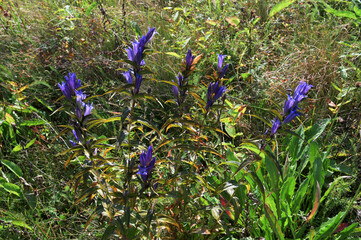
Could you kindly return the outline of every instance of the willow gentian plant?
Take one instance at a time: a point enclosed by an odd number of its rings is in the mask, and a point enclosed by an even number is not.
[[[301,81],[295,90],[293,96],[287,95],[287,100],[286,98],[283,110],[283,121],[276,117],[273,121],[273,123],[271,131],[271,136],[272,136],[277,132],[278,128],[290,122],[300,115],[301,113],[297,110],[301,110],[298,106],[298,105],[303,99],[307,97],[307,93],[312,87],[312,85],[310,85],[303,81]]]
[[[207,95],[207,100],[206,107],[205,107],[207,114],[210,108],[215,102],[217,100],[226,92],[226,88],[223,86],[221,81],[224,76],[229,65],[230,64],[227,64],[223,67],[224,58],[228,55],[224,55],[220,54],[216,56],[218,56],[217,73],[217,79],[215,83],[210,83],[208,88]]]
[[[132,65],[132,69],[124,73],[123,74],[127,81],[127,83],[131,84],[135,83],[135,86],[133,91],[133,95],[139,94],[139,90],[143,79],[141,72],[144,68],[145,64],[144,57],[144,51],[146,46],[150,41],[153,37],[156,32],[155,33],[155,28],[149,28],[149,30],[147,34],[142,36],[139,40],[134,40],[131,45],[132,46],[127,49],[126,49],[128,56],[129,63]],[[132,80],[135,79],[135,82]]]

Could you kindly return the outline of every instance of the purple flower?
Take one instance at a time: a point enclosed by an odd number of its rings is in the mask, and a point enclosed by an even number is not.
[[[219,72],[219,79],[222,79],[224,76],[229,65],[230,64],[226,64],[223,68],[221,72],[220,74]]]
[[[283,124],[286,124],[290,122],[295,118],[301,114],[297,111],[297,108],[294,109],[293,108],[289,114],[288,114],[286,118],[284,118]]]
[[[148,32],[145,36],[141,37],[145,39],[144,41],[146,42],[143,44],[147,44],[152,39],[156,32],[155,31],[156,28],[154,27],[155,28],[150,28],[150,26]]]
[[[136,41],[132,43],[132,47],[131,47],[126,50],[128,55],[128,59],[136,64],[138,68],[139,68],[145,64],[144,59],[143,61],[142,56],[144,48],[145,47],[139,42]]]
[[[182,90],[184,83],[184,78],[181,73],[178,73],[177,80],[179,88],[180,86],[180,91],[178,87],[173,85],[172,87],[173,93],[177,101],[177,104],[180,105],[182,104],[185,99],[186,95],[186,89],[184,89]]]
[[[179,91],[177,86],[173,85],[172,86],[172,90],[174,95],[178,102],[179,98]]]
[[[81,92],[81,90],[77,91],[78,90],[75,90],[76,96],[76,105],[75,112],[78,119],[79,120],[83,119],[82,118],[87,116],[90,115],[93,108],[93,104],[87,104],[82,101],[85,100],[86,96],[86,95]],[[84,111],[84,115],[83,113]]]
[[[294,98],[296,98],[295,95],[299,94],[302,95],[306,95],[308,91],[309,91],[311,87],[313,87],[312,85],[308,85],[306,82],[302,81],[301,81],[295,90],[294,93]]]
[[[285,100],[284,113],[284,115],[287,115],[291,110],[292,109],[295,107],[297,107],[297,103],[294,98],[288,95],[287,94],[288,98],[289,99]]]
[[[84,104],[84,109],[85,107],[84,113],[84,117],[85,117],[91,114],[91,112],[93,108],[93,103],[89,104]]]
[[[154,167],[156,158],[154,156],[152,159],[152,150],[153,152],[152,146],[149,146],[149,147],[146,154],[144,151],[143,151],[140,156],[140,165],[138,165],[139,169],[140,170],[136,173],[139,174],[140,174],[144,182],[147,182],[148,178],[149,177],[151,172]]]
[[[135,71],[137,72],[142,68],[140,67],[145,65],[144,59],[143,61],[143,52],[145,48],[145,46],[153,37],[155,33],[155,28],[149,28],[149,29],[148,33],[144,36],[143,36],[137,41],[132,42],[132,47],[130,47],[127,49],[126,50],[128,55],[128,59],[133,62],[135,63]]]
[[[224,58],[228,55],[224,55],[220,54],[216,56],[218,56],[218,61],[217,70],[219,77],[219,79],[222,79],[224,76],[229,65],[230,64],[226,64],[222,69]]]
[[[186,56],[185,63],[186,66],[186,70],[190,70],[194,59],[196,58],[194,57],[196,56],[192,55],[191,49],[189,49]]]
[[[75,139],[78,141],[76,142],[80,142],[81,134],[80,132],[75,129],[71,131],[73,132]]]
[[[138,74],[136,74],[135,86],[134,90],[134,94],[138,94],[140,89],[141,84],[143,80],[142,77],[142,75]]]
[[[281,123],[279,119],[277,118],[276,117],[273,121],[273,123],[271,131],[271,136],[275,134],[278,128],[280,127]]]
[[[210,83],[209,88],[208,86],[207,97],[206,111],[210,110],[209,109],[217,99],[221,97],[226,90],[227,89],[223,86],[221,86],[220,87],[219,82],[215,82],[217,83]]]
[[[58,85],[62,92],[65,96],[66,98],[70,100],[72,99],[72,95],[69,89],[66,84],[67,83],[62,82],[61,85],[59,82]]]
[[[127,83],[132,84],[133,83],[132,79],[131,70],[128,71],[124,73],[121,74],[126,78]]]
[[[293,96],[287,95],[287,99],[285,101],[283,112],[283,122],[282,122],[277,118],[273,119],[273,124],[271,132],[271,136],[275,134],[278,128],[285,124],[289,123],[301,114],[302,113],[298,112],[299,108],[298,105],[303,99],[307,97],[307,92],[311,89],[312,85],[308,85],[305,81],[301,81],[295,90]]]
[[[222,68],[224,59],[227,55],[217,54],[218,58],[217,72],[220,73],[221,73]]]
[[[69,76],[65,76],[65,83],[63,82],[60,84],[59,82],[58,85],[59,87],[65,96],[67,98],[70,100],[73,98],[71,97],[75,95],[75,90],[81,87],[81,81],[79,78],[77,81],[76,76],[76,74],[74,73],[69,73]]]
[[[294,93],[293,97],[296,103],[296,105],[305,98],[307,97],[307,93],[310,89],[313,86],[306,83],[307,82],[301,81],[295,90]]]

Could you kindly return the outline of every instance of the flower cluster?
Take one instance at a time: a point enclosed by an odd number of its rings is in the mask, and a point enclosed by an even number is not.
[[[63,82],[60,84],[59,82],[58,85],[59,87],[66,98],[71,101],[72,100],[72,96],[75,96],[75,90],[81,87],[81,82],[79,78],[77,81],[76,76],[76,74],[74,73],[69,73],[69,76],[65,76],[65,83]]]
[[[149,29],[148,33],[140,38],[138,42],[136,39],[133,43],[132,41],[132,46],[127,49],[126,49],[128,56],[128,60],[132,62],[133,69],[123,73],[123,75],[126,79],[128,84],[133,84],[133,75],[135,79],[135,87],[133,93],[135,95],[139,93],[139,91],[141,84],[143,80],[142,76],[140,73],[142,69],[145,64],[144,57],[144,52],[146,44],[150,42],[156,32],[155,33],[155,28],[149,28]]]
[[[208,88],[207,95],[206,111],[208,112],[210,107],[214,104],[214,102],[222,96],[226,90],[227,89],[223,86],[221,86],[220,81],[224,76],[229,65],[230,64],[226,64],[223,68],[223,62],[226,55],[219,54],[218,57],[217,73],[218,75],[217,82],[215,83],[210,83]]]
[[[152,146],[149,146],[149,147],[146,154],[144,151],[143,151],[140,156],[140,161],[141,165],[137,165],[139,166],[139,170],[136,174],[140,174],[142,178],[145,183],[147,182],[152,170],[154,167],[156,158],[154,156],[152,159],[152,153],[153,151]]]
[[[271,131],[271,136],[275,134],[278,129],[281,125],[286,124],[290,122],[295,118],[301,114],[302,113],[298,112],[299,108],[298,105],[303,99],[307,97],[307,92],[311,89],[312,85],[310,85],[303,81],[301,81],[295,90],[293,96],[288,95],[284,105],[283,114],[284,118],[282,123],[280,119],[276,117],[273,121],[273,123]]]
[[[218,56],[218,63],[217,67],[218,79],[219,80],[223,78],[229,65],[230,64],[226,64],[222,69],[224,58],[228,55],[224,55],[220,54],[216,56]]]
[[[220,86],[219,82],[215,82],[217,83],[210,83],[209,88],[208,86],[207,97],[206,111],[208,112],[209,109],[217,99],[221,97],[226,90],[227,89],[223,86]]]
[[[93,108],[93,104],[88,104],[84,102],[86,95],[79,89],[81,86],[81,80],[76,78],[76,73],[69,73],[69,76],[65,76],[66,81],[58,84],[61,90],[64,95],[71,103],[77,120],[74,124],[74,128],[73,133],[77,141],[78,142],[82,142],[83,138],[81,133],[80,126],[87,118],[90,115]],[[70,141],[73,146],[77,143],[73,141]],[[74,102],[73,96],[76,98]]]
[[[182,73],[179,72],[177,78],[176,76],[177,80],[178,86],[173,85],[172,87],[173,93],[176,99],[178,106],[180,106],[184,101],[186,97],[187,93],[187,88],[186,90],[187,83],[187,79],[192,71],[194,70],[194,65],[196,62],[195,55],[192,55],[192,53],[191,49],[189,49],[186,56],[185,60],[183,60],[183,64]]]

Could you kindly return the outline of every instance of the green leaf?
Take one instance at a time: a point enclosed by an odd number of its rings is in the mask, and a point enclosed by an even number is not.
[[[326,239],[333,234],[333,233],[340,223],[344,214],[344,212],[339,212],[335,217],[331,218],[326,222],[325,222],[322,224],[317,232],[315,237],[314,240],[319,240]]]
[[[324,181],[324,177],[325,173],[323,171],[323,167],[321,158],[317,157],[313,163],[313,173],[315,181],[319,183],[320,187],[322,188]]]
[[[324,119],[319,121],[308,130],[306,132],[306,138],[307,138],[309,143],[312,141],[316,140],[324,131],[327,126],[331,121],[331,119]]]
[[[101,239],[104,240],[108,239],[114,232],[114,230],[117,228],[113,225],[109,225],[111,226],[108,226],[103,234]]]
[[[176,57],[176,58],[181,59],[182,57],[176,53],[174,52],[166,52],[165,54]]]
[[[14,184],[10,183],[6,183],[8,182],[4,183],[1,183],[0,186],[1,187],[8,192],[16,195],[19,197],[23,196],[22,195],[22,191],[20,187]]]
[[[18,152],[24,149],[23,148],[20,144],[19,144],[13,148],[12,152],[15,152],[13,153]]]
[[[353,9],[354,11],[358,17],[361,17],[361,9],[358,8],[356,4]]]
[[[18,166],[14,163],[10,161],[4,159],[0,161],[3,163],[1,164],[3,164],[13,172],[16,176],[20,178],[21,177],[23,176],[23,173],[19,166]]]
[[[284,239],[284,235],[278,222],[278,221],[275,216],[270,207],[266,204],[264,204],[265,212],[265,214],[273,230],[279,239],[283,240]]]
[[[304,134],[303,126],[301,125],[297,131],[297,135],[298,133],[300,136],[300,137],[293,135],[290,142],[289,146],[289,150],[290,156],[292,159],[292,161],[296,161],[298,160],[300,156],[299,156],[302,149]]]
[[[280,201],[286,201],[290,203],[292,203],[290,200],[294,193],[296,183],[296,179],[292,176],[288,178],[287,179],[282,185],[280,193]]]
[[[265,158],[265,163],[266,169],[268,172],[269,177],[271,186],[273,191],[277,194],[278,194],[279,190],[278,185],[280,173],[274,162],[267,155]]]
[[[304,203],[304,198],[307,191],[308,190],[309,180],[307,177],[302,183],[297,191],[293,201],[292,202],[292,212],[297,213],[298,213],[301,207],[302,203]]]
[[[354,223],[347,227],[343,230],[337,234],[336,240],[341,240],[346,239],[351,236],[352,233],[354,233],[354,229],[359,225],[356,221],[356,223]]]
[[[262,158],[266,157],[265,156],[265,153],[259,149],[259,147],[256,143],[250,142],[246,143],[242,143],[240,146],[240,148],[244,148],[252,151],[258,155]]]
[[[31,126],[42,125],[46,124],[46,121],[45,121],[41,119],[32,119],[30,120],[26,120],[24,121],[19,125],[24,126]]]
[[[341,10],[337,10],[332,8],[328,8],[326,9],[325,10],[325,11],[330,13],[338,17],[344,17],[353,19],[357,19],[356,15],[355,14],[355,13],[349,11]]]
[[[278,3],[270,10],[269,17],[271,17],[275,15],[277,13],[290,5],[296,1],[297,0],[284,0]]]
[[[25,149],[26,149],[33,145],[36,140],[36,138],[32,139],[25,147]]]

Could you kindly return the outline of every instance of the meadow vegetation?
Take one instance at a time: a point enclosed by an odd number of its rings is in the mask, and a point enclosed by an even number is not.
[[[311,239],[357,239],[361,237],[361,164],[361,31],[361,2],[354,0],[277,1],[273,0],[192,0],[188,1],[114,0],[0,0],[0,239]]]

